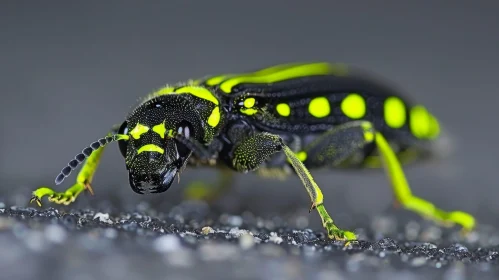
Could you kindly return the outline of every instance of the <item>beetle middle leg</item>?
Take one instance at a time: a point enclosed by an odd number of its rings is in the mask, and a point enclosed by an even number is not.
[[[314,180],[309,171],[296,155],[282,140],[278,135],[265,132],[261,132],[246,137],[237,142],[234,147],[230,160],[231,167],[240,172],[247,172],[256,170],[262,164],[272,155],[280,151],[284,152],[287,158],[302,182],[313,203],[311,209],[316,209],[328,234],[328,238],[340,240],[355,240],[356,236],[353,232],[339,229],[334,223],[332,218],[328,213],[323,203],[323,195],[321,190]]]

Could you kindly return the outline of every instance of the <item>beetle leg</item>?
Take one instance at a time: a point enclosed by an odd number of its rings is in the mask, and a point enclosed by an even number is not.
[[[68,205],[76,200],[80,193],[87,189],[93,196],[93,190],[91,186],[91,182],[100,162],[102,153],[106,147],[100,147],[94,151],[85,161],[80,171],[77,176],[75,184],[63,192],[57,192],[51,188],[43,186],[33,191],[30,203],[36,202],[41,208],[41,199],[45,196],[47,196],[49,201],[58,204]],[[107,135],[109,136],[117,132],[119,125],[112,126],[111,132]]]
[[[465,231],[471,231],[475,226],[475,221],[474,217],[467,213],[459,211],[446,212],[436,207],[431,203],[412,194],[408,183],[400,163],[395,154],[382,134],[376,131],[375,136],[375,142],[378,149],[387,174],[391,181],[395,197],[400,204],[407,209],[438,222],[448,225],[458,224],[462,226]]]
[[[413,195],[410,188],[402,168],[400,160],[381,133],[374,130],[371,123],[366,121],[356,121],[343,124],[325,133],[297,154],[302,153],[301,158],[306,166],[322,166],[330,162],[334,166],[341,165],[345,159],[361,149],[367,144],[374,142],[378,150],[381,165],[385,170],[391,182],[395,198],[401,206],[420,215],[431,219],[437,222],[448,225],[458,224],[462,226],[464,230],[468,231],[473,229],[475,225],[475,220],[470,214],[459,211],[447,212],[437,208],[431,203],[423,199]],[[366,141],[361,141],[361,135],[354,129],[359,126],[364,128],[364,137]]]
[[[309,171],[296,155],[282,140],[279,136],[265,132],[255,134],[244,139],[235,145],[232,158],[232,167],[239,172],[246,172],[255,170],[272,155],[282,150],[302,182],[312,201],[312,209],[316,209],[321,218],[323,225],[327,232],[329,238],[340,240],[355,240],[356,236],[353,232],[342,230],[337,227],[328,213],[323,203],[323,195],[321,190],[314,180]]]

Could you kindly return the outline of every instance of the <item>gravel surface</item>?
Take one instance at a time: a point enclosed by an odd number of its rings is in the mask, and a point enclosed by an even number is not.
[[[218,213],[204,203],[187,201],[176,206],[166,213],[159,213],[144,203],[138,205],[135,210],[125,212],[86,210],[75,210],[70,207],[52,208],[28,208],[12,206],[0,202],[0,268],[6,279],[118,279],[203,279],[364,279],[368,276],[372,279],[493,279],[498,276],[499,234],[491,227],[483,227],[463,238],[456,229],[443,229],[425,221],[396,222],[400,217],[382,216],[372,221],[368,227],[355,229],[363,240],[346,245],[342,242],[326,240],[323,231],[289,225],[301,224],[307,225],[306,217],[298,217],[292,222],[279,219],[263,219],[246,212],[239,216]]]

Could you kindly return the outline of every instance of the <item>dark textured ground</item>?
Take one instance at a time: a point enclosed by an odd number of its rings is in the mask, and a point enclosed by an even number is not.
[[[120,1],[32,1],[27,5],[21,1],[3,1],[0,10],[0,91],[2,95],[0,108],[0,280],[29,279],[180,279],[384,279],[498,279],[497,251],[499,244],[499,190],[497,182],[499,150],[490,142],[499,138],[497,127],[497,66],[499,62],[499,36],[492,36],[499,25],[499,1],[384,1],[382,5],[369,4],[365,1],[229,1]],[[475,215],[480,224],[479,230],[463,240],[452,230],[442,230],[412,214],[388,207],[392,194],[384,173],[313,172],[314,177],[323,190],[327,209],[340,226],[356,229],[365,242],[344,249],[340,244],[324,241],[317,213],[307,214],[309,200],[298,178],[283,183],[263,180],[250,175],[237,177],[231,197],[220,202],[223,207],[183,203],[174,195],[181,192],[188,180],[214,180],[215,174],[193,169],[186,170],[183,183],[164,194],[146,197],[134,194],[129,186],[123,160],[116,146],[108,148],[94,180],[95,197],[81,197],[73,206],[57,207],[58,211],[35,208],[26,209],[31,191],[41,184],[52,184],[55,176],[68,161],[85,146],[105,134],[112,125],[121,122],[138,98],[165,84],[213,74],[246,71],[275,64],[300,61],[326,61],[352,64],[373,72],[393,82],[404,94],[425,105],[437,116],[448,133],[452,151],[446,160],[406,169],[413,192],[447,210],[463,210]],[[208,225],[215,232],[204,236],[199,232]],[[62,190],[75,180],[75,176],[56,189]]]
[[[302,227],[308,224],[308,216],[304,215],[286,219],[263,219],[246,212],[241,217],[220,213],[203,203],[195,202],[185,202],[174,207],[168,213],[159,213],[143,203],[128,212],[77,210],[69,208],[26,208],[0,204],[0,267],[5,279],[125,279],[176,279],[364,279],[368,276],[372,279],[468,279],[492,279],[498,275],[499,235],[493,228],[482,227],[467,237],[461,237],[456,230],[439,228],[428,222],[411,220],[405,223],[387,215],[377,218],[366,228],[357,228],[358,232],[363,241],[346,246],[341,242],[326,241],[322,230],[315,231]],[[400,219],[405,219],[404,215],[395,210]]]

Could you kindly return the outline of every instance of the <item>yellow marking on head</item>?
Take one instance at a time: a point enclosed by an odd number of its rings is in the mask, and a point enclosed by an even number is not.
[[[154,126],[152,130],[158,134],[159,134],[161,138],[164,138],[165,136],[166,129],[165,124],[164,122],[160,124]]]
[[[366,111],[366,105],[365,101],[363,97],[356,93],[351,93],[343,100],[341,104],[341,108],[344,114],[350,118],[354,119],[358,119],[363,117],[365,115]]]
[[[191,94],[197,97],[211,102],[217,105],[220,104],[218,100],[211,91],[203,87],[191,86],[184,86],[174,91],[177,93],[184,93]]]
[[[208,119],[208,123],[211,127],[215,127],[219,124],[220,120],[220,113],[219,108],[218,106],[214,108]]]
[[[312,99],[309,105],[308,109],[310,114],[315,117],[320,118],[324,117],[329,115],[330,111],[330,105],[328,99],[324,97],[318,97],[313,99]]]
[[[400,128],[405,124],[406,120],[406,108],[404,102],[400,98],[396,97],[388,97],[384,103],[384,118],[387,125],[393,128]]]
[[[230,93],[233,87],[243,83],[273,83],[295,78],[314,75],[322,75],[333,74],[336,69],[332,67],[332,65],[328,63],[311,63],[307,64],[292,64],[288,67],[280,66],[276,66],[261,70],[257,72],[234,77],[227,80],[221,83],[220,88],[226,93]]]
[[[175,134],[175,131],[171,129],[167,131],[168,135],[167,133],[168,137],[173,138]]]
[[[247,98],[246,98],[243,103],[244,107],[248,108],[252,108],[255,104],[256,101],[255,98],[251,97]]]
[[[290,112],[291,110],[289,105],[285,103],[281,103],[276,106],[277,113],[282,116],[286,117],[290,115]]]
[[[307,153],[305,151],[301,151],[297,153],[297,158],[302,162],[304,162],[307,158]]]
[[[138,149],[137,154],[139,154],[143,152],[157,152],[161,154],[165,153],[164,152],[164,150],[160,147],[156,145],[152,144],[147,144]]]
[[[434,138],[439,135],[440,129],[438,122],[435,117],[430,114],[423,106],[417,105],[411,109],[410,114],[410,127],[412,134],[418,138]]]
[[[149,127],[146,126],[139,123],[137,123],[137,125],[128,133],[135,139],[139,139],[141,135],[149,131]]]

